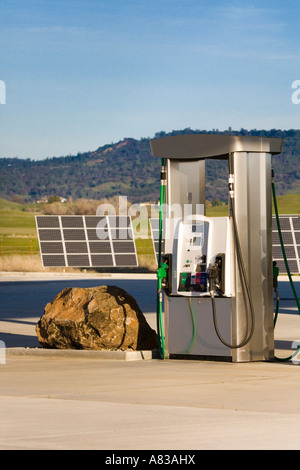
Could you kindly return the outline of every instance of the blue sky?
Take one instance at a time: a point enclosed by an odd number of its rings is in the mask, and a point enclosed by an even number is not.
[[[187,128],[212,130],[241,129],[300,128],[300,106],[292,103],[292,82],[300,79],[300,0],[225,1],[218,0],[1,0],[0,13],[0,79],[6,84],[6,104],[0,104],[0,157],[42,158],[72,154],[96,149],[100,146],[127,138],[153,137],[156,132]]]

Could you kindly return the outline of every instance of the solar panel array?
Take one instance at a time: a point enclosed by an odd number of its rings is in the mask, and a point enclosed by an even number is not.
[[[44,267],[117,267],[138,266],[138,261],[134,239],[131,220],[129,216],[36,216],[36,223],[39,241],[40,250],[42,261]]]
[[[121,267],[138,266],[138,261],[131,220],[129,216],[36,216],[36,222],[43,267]],[[294,274],[300,274],[300,218],[296,215],[281,215],[279,218],[284,245],[290,272]],[[281,274],[287,273],[280,243],[276,220],[273,215],[272,222],[273,250],[273,258],[276,262]],[[151,218],[150,223],[151,235],[156,262],[158,258],[159,234],[159,218]],[[162,253],[164,253],[164,241],[162,237]]]
[[[288,264],[291,274],[300,274],[300,218],[296,215],[281,215],[279,218],[280,226]],[[287,272],[281,247],[277,226],[276,217],[272,217],[273,254],[273,258],[276,262],[281,274],[287,274]]]
[[[281,230],[288,264],[291,274],[300,274],[300,218],[296,215],[281,215],[279,217]],[[280,274],[287,274],[287,272],[281,247],[277,226],[276,217],[273,215],[272,220],[273,254],[273,258],[276,262],[280,272]],[[150,225],[154,251],[157,263],[158,255],[159,224],[159,219],[150,219]],[[163,242],[162,245],[162,253],[163,249]]]

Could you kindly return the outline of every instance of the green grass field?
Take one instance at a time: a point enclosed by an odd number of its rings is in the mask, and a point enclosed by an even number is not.
[[[39,248],[35,222],[35,216],[38,212],[33,212],[34,206],[26,206],[6,200],[0,198],[0,256],[5,257],[13,255],[26,255],[37,256],[39,253]],[[138,233],[136,233],[136,244],[138,257],[141,265],[149,266],[149,269],[155,269],[155,261],[152,240],[149,238],[140,238]],[[278,209],[280,214],[300,214],[300,194],[289,194],[291,195],[278,196],[277,201]],[[222,205],[214,207],[208,207],[206,213],[207,217],[219,217],[228,215],[228,205]]]
[[[277,205],[279,214],[300,214],[300,194],[288,194],[290,195],[277,196]],[[212,207],[208,207],[205,214],[209,217],[219,217],[228,215],[228,205],[222,205],[220,206]],[[275,214],[274,205],[272,205],[273,209],[273,214]]]
[[[34,254],[39,252],[39,248],[35,223],[35,213],[24,211],[24,206],[13,202],[0,199],[0,251],[1,255],[30,254]]]
[[[300,214],[300,194],[289,194],[291,195],[278,196],[276,197],[279,214]],[[273,207],[273,214],[274,212],[274,205]]]

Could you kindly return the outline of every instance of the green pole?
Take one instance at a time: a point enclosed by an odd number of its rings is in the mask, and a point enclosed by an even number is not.
[[[162,297],[162,280],[166,275],[166,265],[161,261],[162,243],[163,212],[165,201],[165,192],[166,182],[165,175],[166,177],[165,168],[165,159],[162,159],[162,167],[161,180],[160,193],[159,216],[159,240],[158,255],[157,284],[157,329],[159,349],[160,355],[162,359],[165,359],[165,344],[164,335],[163,320]]]

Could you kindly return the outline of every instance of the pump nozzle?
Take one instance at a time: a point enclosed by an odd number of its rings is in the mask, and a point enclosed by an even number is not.
[[[207,275],[208,273],[209,285],[209,291],[214,290],[217,284],[219,271],[219,266],[217,262],[212,266],[213,267],[208,268]]]
[[[224,293],[223,280],[224,258],[224,254],[220,254],[216,256],[215,264],[212,267],[208,268],[207,275],[208,273],[209,285],[209,290],[211,291],[215,290],[218,294],[219,295],[223,295]]]
[[[166,278],[167,274],[167,270],[169,266],[165,263],[160,263],[160,267],[158,268],[156,272],[157,276],[158,279],[162,279]]]

